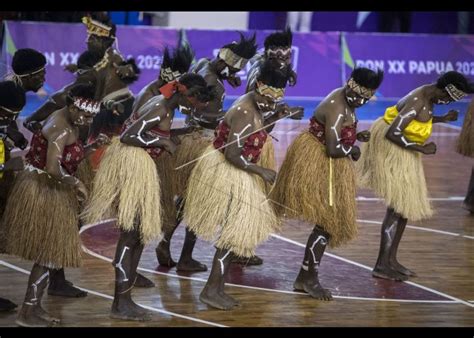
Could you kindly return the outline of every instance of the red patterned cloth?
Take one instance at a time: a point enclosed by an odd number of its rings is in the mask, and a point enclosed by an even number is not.
[[[342,128],[341,133],[341,138],[340,143],[345,146],[353,146],[356,141],[357,133],[357,121],[351,126],[347,126]],[[310,120],[310,126],[309,130],[322,144],[326,145],[325,132],[325,126],[319,123],[314,116]]]
[[[147,137],[154,138],[160,137],[170,139],[170,130],[162,130],[156,126],[149,130],[144,133]],[[157,159],[165,150],[159,147],[143,147],[146,152],[154,159]],[[137,113],[138,112],[134,112],[125,122],[123,126],[120,135],[131,126],[139,117]]]
[[[88,158],[90,163],[93,170],[97,170],[99,166],[101,160],[108,146],[109,145],[103,145],[95,150],[94,152],[90,154]],[[120,136],[121,130],[122,130],[122,126],[116,126],[112,131],[102,130],[99,134],[103,134],[107,135],[110,139],[115,136]],[[96,138],[92,136],[89,136],[87,142],[88,146],[89,145],[95,142]]]
[[[247,139],[242,149],[241,154],[248,162],[256,163],[260,156],[261,150],[266,141],[268,135],[265,130],[261,130],[250,135]],[[224,153],[225,148],[224,147],[227,143],[230,131],[230,127],[222,120],[215,130],[215,138],[213,143],[214,147]]]
[[[33,135],[30,145],[30,149],[25,157],[28,163],[39,169],[44,170],[47,160],[47,156],[48,142],[41,132],[38,132]],[[75,144],[68,145],[64,148],[61,160],[61,165],[70,175],[74,175],[77,169],[79,164],[84,158],[84,148],[79,140]]]

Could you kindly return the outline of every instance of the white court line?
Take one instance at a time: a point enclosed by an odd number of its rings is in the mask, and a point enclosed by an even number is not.
[[[448,128],[457,130],[461,130],[462,128],[463,127],[452,125],[453,124],[444,123],[440,123],[438,124]]]
[[[462,201],[466,198],[465,197],[459,196],[449,196],[451,197],[432,198],[428,198],[428,200],[435,201]],[[383,198],[371,197],[357,196],[356,199],[358,201],[381,201],[385,200]]]
[[[407,225],[407,228],[423,231],[437,233],[451,236],[467,238],[468,239],[474,239],[474,236],[462,235],[458,233],[451,232],[422,227]],[[382,222],[369,220],[357,219],[356,221],[358,222],[376,224],[382,224]]]
[[[227,326],[216,323],[203,320],[183,315],[165,310],[158,309],[145,305],[139,303],[135,303],[140,306],[151,311],[177,317],[188,320],[206,324],[211,326],[222,327],[227,327]],[[31,271],[28,271],[22,268],[2,260],[0,260],[0,264],[12,269],[23,273],[29,275]],[[105,294],[92,290],[76,286],[80,289],[94,295],[111,300],[113,300],[112,296]]]
[[[444,297],[474,308],[474,304],[468,302],[458,298],[449,295],[427,287],[421,285],[410,281],[406,281],[402,282],[412,285],[439,295]],[[360,267],[371,271],[373,269],[367,266],[350,260],[330,253],[324,253],[329,256],[340,260]],[[271,235],[271,236],[290,243],[297,245],[301,247],[305,247],[305,245],[287,238],[274,234]]]
[[[281,130],[275,130],[271,132],[271,134],[284,135],[297,135],[306,130],[304,129],[300,130],[289,131]],[[459,133],[439,132],[434,132],[430,135],[433,137],[454,137],[459,136]]]
[[[460,303],[460,301],[454,300],[447,301],[425,300],[414,300],[402,299],[380,298],[360,297],[350,296],[332,296],[334,298],[354,300],[375,301],[403,302],[408,303],[442,303],[453,304]],[[234,287],[250,289],[277,293],[297,295],[303,295],[307,296],[307,294],[302,292],[288,291],[284,290],[263,288],[230,283],[225,283],[226,285]],[[144,271],[149,273],[181,279],[196,281],[206,283],[206,279],[194,277],[182,276],[153,270],[145,268],[138,267],[137,270]],[[107,262],[112,262],[112,259],[99,254],[82,245],[83,251],[92,256]],[[97,223],[88,225],[81,228],[80,233],[84,231],[102,223]],[[285,238],[284,240],[302,247],[302,244]],[[325,254],[344,260],[341,258],[325,252]],[[276,235],[272,235],[273,237],[281,239],[283,237]],[[354,265],[358,265],[358,263],[350,261],[347,262]],[[360,265],[361,267],[366,268],[364,265]]]

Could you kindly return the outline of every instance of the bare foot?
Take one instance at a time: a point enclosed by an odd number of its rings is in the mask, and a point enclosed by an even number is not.
[[[48,295],[55,296],[67,297],[76,298],[87,297],[88,293],[78,288],[74,287],[72,283],[66,280],[64,280],[64,281],[60,283],[50,284],[48,288]]]
[[[373,271],[372,274],[373,277],[391,280],[396,281],[406,281],[408,278],[408,276],[402,274],[397,271],[392,269],[393,268],[382,266],[376,266]]]
[[[312,276],[312,273],[307,272],[301,269],[294,283],[294,289],[298,291],[302,291],[308,293],[312,297],[319,300],[329,301],[333,300],[331,292],[327,289],[325,289],[321,286],[317,277]]]
[[[201,293],[199,297],[200,301],[212,307],[223,310],[231,310],[235,305],[235,303],[229,299],[228,298],[224,298],[221,294],[216,291],[218,290],[212,290],[212,291],[205,287]]]
[[[262,265],[264,260],[256,255],[255,256],[249,257],[235,257],[232,261],[232,263],[240,264],[248,266],[257,265]]]
[[[177,271],[190,272],[194,272],[207,271],[207,266],[191,258],[191,259],[186,261],[180,260],[177,265]]]
[[[47,312],[39,305],[33,307],[33,310],[34,314],[43,319],[49,322],[56,324],[60,323],[60,319],[52,316]]]
[[[136,278],[134,286],[136,287],[145,288],[150,288],[155,287],[155,284],[149,279],[142,275],[138,273],[137,274],[137,278]]]
[[[239,301],[236,299],[227,294],[223,291],[220,291],[219,294],[222,297],[228,301],[228,302],[233,304],[233,307],[237,307],[241,305],[240,301]]]
[[[47,320],[39,316],[34,308],[37,306],[33,305],[26,305],[24,304],[21,309],[15,322],[18,326],[27,327],[50,327],[55,325],[56,323],[52,321]]]
[[[131,300],[121,299],[119,305],[116,304],[116,302],[113,303],[110,317],[114,319],[128,320],[135,321],[147,321],[151,320],[151,312],[150,312],[143,308],[138,305]]]
[[[158,244],[158,245],[155,250],[157,258],[159,265],[167,267],[172,267],[176,266],[176,262],[172,259],[169,246],[169,243],[163,240]]]
[[[464,203],[462,204],[462,208],[468,211],[472,214],[474,214],[474,207],[468,204]]]
[[[403,275],[410,277],[416,277],[417,275],[415,272],[405,267],[398,262],[399,261],[393,260],[395,261],[390,262],[391,268],[396,271]]]

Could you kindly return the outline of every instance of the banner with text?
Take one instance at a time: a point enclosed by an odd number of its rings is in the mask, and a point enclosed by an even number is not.
[[[436,82],[439,75],[450,70],[454,70],[462,73],[470,79],[474,79],[474,35],[420,35],[365,33],[342,33],[341,44],[345,75],[349,76],[354,65],[375,69],[379,68],[384,70],[384,80],[377,94],[386,97],[402,97],[417,87],[426,84]]]
[[[3,49],[3,62],[10,66],[13,53],[20,48],[34,48],[45,54],[48,62],[45,88],[48,93],[54,92],[72,81],[74,76],[63,69],[66,65],[77,62],[80,53],[86,49],[86,30],[83,24],[51,23],[23,22],[6,22]],[[295,33],[293,39],[293,62],[294,68],[298,74],[298,82],[296,86],[288,88],[287,96],[321,97],[326,95],[335,88],[341,85],[341,57],[339,37],[339,33],[315,33],[308,34]],[[163,46],[175,47],[179,37],[179,30],[152,27],[134,26],[118,26],[117,33],[119,50],[126,58],[133,57],[142,72],[138,81],[131,86],[132,92],[137,93],[147,84],[155,79],[159,75]],[[220,47],[239,39],[239,34],[235,31],[191,30],[185,30],[185,36],[196,53],[196,60],[203,57],[212,58],[216,55]],[[242,95],[245,89],[247,68],[238,74],[242,77],[242,86],[235,89],[227,85],[227,95],[232,96]],[[264,38],[271,31],[257,31],[257,40],[260,52],[262,51]],[[245,32],[246,37],[253,33]]]

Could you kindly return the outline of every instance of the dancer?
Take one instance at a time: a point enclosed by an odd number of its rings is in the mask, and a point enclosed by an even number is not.
[[[99,102],[93,101],[94,93],[94,86],[79,84],[70,89],[67,106],[55,112],[48,118],[42,130],[33,135],[30,149],[26,156],[27,164],[26,169],[17,175],[10,193],[1,225],[6,227],[7,252],[35,262],[30,275],[25,299],[18,316],[16,323],[21,326],[50,326],[60,321],[43,310],[41,306],[42,294],[48,282],[51,269],[58,270],[67,267],[78,267],[81,263],[81,249],[77,226],[79,207],[79,200],[84,200],[87,195],[84,185],[74,175],[78,165],[87,150],[83,146],[78,137],[79,132],[78,125],[91,124],[93,116],[99,111]]]
[[[131,320],[150,320],[149,312],[134,303],[131,297],[131,291],[134,286],[137,268],[144,245],[161,234],[160,176],[154,162],[165,150],[173,154],[177,146],[170,140],[174,130],[170,130],[175,110],[179,105],[198,106],[207,103],[212,97],[212,92],[202,77],[192,74],[185,74],[178,80],[168,83],[160,89],[162,95],[154,97],[131,115],[124,125],[120,139],[116,136],[105,152],[95,177],[91,196],[83,214],[86,222],[91,223],[112,217],[117,218],[117,225],[120,229],[120,234],[113,263],[115,270],[115,290],[111,313],[112,318]],[[184,130],[177,130],[178,134]]]
[[[265,49],[263,54],[258,54],[250,60],[251,67],[248,73],[246,93],[255,89],[260,67],[265,61],[269,61],[273,68],[289,74],[289,85],[293,87],[296,83],[297,75],[292,68],[291,62],[292,32],[288,27],[285,31],[273,33],[266,37],[264,44]],[[274,127],[276,122],[287,117],[297,120],[301,120],[304,115],[304,107],[290,107],[284,103],[279,103],[274,111],[269,112],[264,116],[267,133],[271,133]],[[277,169],[275,157],[275,153],[273,141],[273,138],[270,134],[262,150],[261,156],[262,166],[275,170]],[[263,259],[258,256],[241,259],[235,259],[233,262],[248,265],[259,265],[263,264]],[[266,184],[266,188],[267,194],[272,190],[272,185]]]
[[[224,116],[223,103],[225,96],[225,88],[223,82],[225,80],[234,87],[238,86],[242,83],[236,73],[245,67],[249,59],[255,55],[257,48],[255,34],[249,38],[244,37],[240,32],[240,41],[225,45],[220,49],[217,57],[212,60],[203,58],[198,61],[190,71],[194,73],[201,75],[209,85],[215,86],[216,96],[209,104],[193,111],[184,107],[182,111],[187,114],[186,119],[186,126],[199,126],[200,128],[193,132],[182,137],[173,158],[174,171],[172,179],[175,183],[173,189],[175,195],[179,196],[176,202],[177,212],[177,219],[171,227],[164,228],[164,235],[156,250],[158,262],[162,265],[171,267],[176,265],[171,256],[170,249],[171,238],[176,228],[182,221],[182,214],[185,202],[183,198],[187,187],[188,181],[197,159],[204,149],[212,144],[215,129]],[[193,259],[192,254],[197,237],[193,232],[186,228],[185,238],[180,258],[177,267],[177,271],[207,271],[207,266]]]
[[[286,83],[288,79],[287,74],[274,70],[268,62],[261,67],[256,90],[239,97],[227,112],[217,128],[213,143],[206,148],[201,155],[191,174],[185,196],[184,220],[190,229],[205,240],[215,240],[216,253],[208,280],[200,295],[200,300],[213,307],[224,310],[229,310],[238,305],[238,301],[224,292],[224,283],[233,257],[250,257],[254,255],[255,248],[279,227],[279,221],[265,194],[265,182],[273,183],[276,172],[260,165],[260,154],[267,136],[263,121],[263,114],[275,108],[276,103],[282,99]]]
[[[16,122],[16,119],[20,112],[26,104],[26,96],[24,90],[11,81],[2,81],[0,84],[0,220],[1,220],[6,204],[11,185],[14,179],[14,172],[23,170],[24,164],[22,157],[18,157],[10,158],[11,150],[15,147],[23,148],[29,143],[24,137],[16,128],[9,127]],[[18,305],[7,299],[0,298],[0,312],[4,312],[14,310]],[[6,253],[6,243],[4,227],[0,227],[0,253]]]
[[[369,142],[362,147],[362,157],[357,167],[361,186],[371,188],[377,196],[383,198],[387,207],[387,211],[381,229],[381,239],[378,258],[373,271],[374,277],[399,281],[403,281],[416,274],[399,263],[397,259],[398,247],[407,223],[408,219],[416,221],[431,217],[433,212],[428,198],[428,194],[422,162],[422,154],[428,155],[436,153],[436,146],[434,142],[426,143],[431,134],[433,123],[456,121],[458,113],[452,110],[443,116],[434,116],[432,112],[435,104],[448,104],[460,99],[469,93],[474,93],[474,85],[469,83],[463,75],[454,71],[450,71],[439,77],[436,83],[424,85],[413,90],[395,105],[386,109],[384,116],[375,121],[370,130],[372,136]]]
[[[472,123],[474,111],[474,98],[470,103],[466,112],[462,128],[458,139],[456,145],[456,151],[460,154],[464,156],[474,158],[474,138],[472,134],[473,132],[474,124]],[[474,214],[474,166],[471,171],[471,175],[465,199],[464,200],[462,206],[465,210],[469,211],[471,215]]]
[[[356,140],[366,142],[370,136],[367,131],[357,133],[356,109],[368,102],[382,82],[383,72],[375,72],[366,68],[355,68],[345,86],[333,91],[317,106],[311,119],[309,129],[298,136],[289,147],[277,178],[271,197],[280,216],[299,219],[315,225],[308,239],[302,264],[294,285],[295,290],[307,292],[311,297],[322,300],[332,300],[331,292],[321,286],[319,279],[319,271],[321,260],[327,245],[337,247],[348,242],[357,235],[355,194],[355,173],[353,161],[357,161],[360,155],[359,147],[354,144]]]

